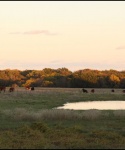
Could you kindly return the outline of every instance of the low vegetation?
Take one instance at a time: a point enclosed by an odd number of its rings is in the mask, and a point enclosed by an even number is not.
[[[91,93],[91,89],[87,89],[89,93],[83,93],[80,88],[35,88],[35,91],[29,91],[23,88],[16,88],[15,92],[9,93],[8,91],[0,93],[0,119],[1,117],[0,126],[0,148],[3,149],[101,149],[125,149],[125,126],[124,128],[125,121],[125,110],[98,110],[94,109],[86,110],[70,110],[56,109],[56,107],[61,106],[67,102],[93,101],[108,100],[125,100],[125,95],[122,91],[122,89],[118,89],[112,94],[110,89],[95,89],[95,93]]]

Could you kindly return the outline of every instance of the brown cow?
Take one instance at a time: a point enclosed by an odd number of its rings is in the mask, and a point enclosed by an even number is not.
[[[34,87],[26,86],[25,88],[28,90],[35,90]]]
[[[6,87],[2,86],[4,87],[0,87],[0,92],[3,91],[5,92],[6,91]]]
[[[30,90],[30,86],[26,86],[25,89]]]
[[[125,93],[125,90],[121,91],[124,93]]]
[[[93,93],[96,91],[93,89],[90,91]]]
[[[14,87],[10,87],[9,90],[9,92],[12,92],[16,89]]]

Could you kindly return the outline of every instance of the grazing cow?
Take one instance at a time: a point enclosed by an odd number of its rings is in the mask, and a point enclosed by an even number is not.
[[[82,88],[83,93],[88,93],[88,91],[87,90],[83,88],[83,90]]]
[[[111,92],[115,92],[114,88],[113,90],[112,88]]]
[[[4,87],[0,87],[0,92],[3,91],[5,92],[6,91],[6,87],[2,86]]]
[[[96,91],[93,89],[90,91],[93,93]]]
[[[34,87],[31,87],[30,90],[35,90]]]
[[[125,93],[125,90],[121,91],[124,93]]]
[[[26,86],[25,89],[30,90],[30,86]]]
[[[10,87],[9,90],[9,92],[12,92],[16,89],[14,87]]]
[[[25,89],[30,90],[34,90],[34,87],[26,86]]]

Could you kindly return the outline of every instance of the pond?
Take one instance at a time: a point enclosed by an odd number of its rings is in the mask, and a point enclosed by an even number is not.
[[[57,107],[57,109],[65,109],[80,110],[85,110],[92,109],[107,110],[125,110],[125,101],[112,101],[108,100],[110,101],[93,101],[81,102],[69,103],[63,104],[65,105],[61,107]]]

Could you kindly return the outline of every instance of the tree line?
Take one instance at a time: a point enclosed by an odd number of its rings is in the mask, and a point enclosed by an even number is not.
[[[45,68],[42,70],[23,70],[23,71],[16,69],[10,69],[0,70],[0,86],[17,86],[22,87],[26,86],[43,87],[55,87],[74,88],[125,88],[125,71],[120,71],[109,69],[111,70],[101,70],[103,71],[97,70],[88,69],[78,70],[73,72],[66,68],[50,69],[52,68]]]

